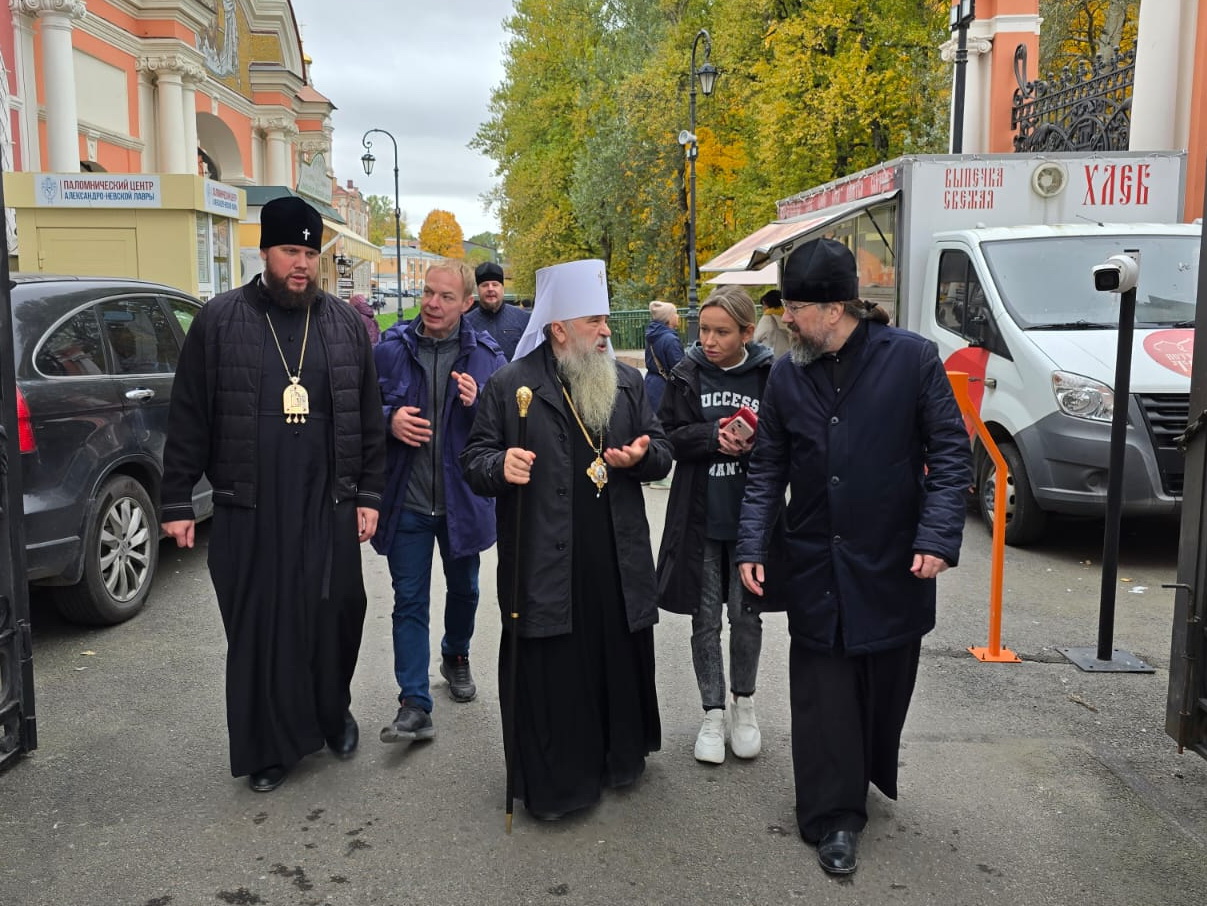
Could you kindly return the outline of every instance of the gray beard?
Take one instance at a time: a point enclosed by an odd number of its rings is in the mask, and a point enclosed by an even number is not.
[[[825,353],[830,337],[824,337],[820,343],[816,343],[797,332],[791,332],[791,341],[789,352],[792,363],[799,367],[804,367],[813,363]]]
[[[607,428],[617,395],[617,372],[615,363],[610,355],[595,351],[593,346],[587,351],[567,348],[557,360],[558,372],[570,386],[573,403],[584,425],[592,435],[602,434]]]
[[[269,271],[265,270],[261,276],[261,282],[270,299],[281,308],[288,310],[304,309],[313,303],[318,297],[318,289],[316,281],[310,280],[304,290],[297,292],[289,290],[285,282],[277,280]]]

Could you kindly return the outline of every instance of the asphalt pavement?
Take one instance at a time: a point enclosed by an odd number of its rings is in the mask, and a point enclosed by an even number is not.
[[[224,642],[205,567],[206,525],[194,551],[162,547],[162,569],[147,611],[123,626],[98,631],[64,624],[35,602],[35,662],[40,748],[0,777],[0,906],[200,906],[204,904],[551,904],[955,904],[1200,903],[1207,897],[1207,760],[1177,751],[1163,731],[1173,599],[1160,585],[1175,576],[1176,522],[1125,524],[1115,643],[1157,668],[1152,674],[1090,674],[1070,665],[1056,649],[1096,644],[1101,525],[1060,524],[1042,549],[1006,552],[1003,644],[1023,658],[1020,664],[982,664],[966,650],[986,643],[990,545],[978,519],[970,517],[961,567],[940,577],[940,626],[924,641],[918,685],[902,745],[899,802],[872,793],[859,871],[845,882],[825,876],[795,832],[786,686],[787,638],[783,616],[768,616],[757,703],[765,751],[754,761],[702,766],[690,754],[701,715],[690,662],[688,618],[666,615],[655,632],[663,740],[640,783],[561,823],[539,823],[518,810],[511,836],[504,834],[504,786],[495,664],[499,633],[493,550],[482,557],[482,603],[472,655],[479,696],[472,704],[453,704],[433,664],[436,740],[409,746],[383,745],[376,737],[395,709],[390,642],[390,588],[384,560],[364,549],[371,605],[353,699],[363,738],[356,757],[342,763],[325,752],[307,758],[277,792],[257,795],[229,775],[223,701]],[[652,535],[659,537],[667,492],[646,488]],[[438,574],[433,587],[436,615],[444,592]]]

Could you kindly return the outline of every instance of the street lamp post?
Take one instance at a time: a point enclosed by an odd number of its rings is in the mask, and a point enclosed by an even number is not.
[[[395,138],[387,130],[372,128],[365,132],[362,138],[362,144],[367,149],[361,160],[366,176],[371,175],[376,159],[371,152],[372,143],[367,139],[369,135],[376,132],[386,135],[392,141],[394,152],[394,185],[395,207],[394,211],[396,246],[396,267],[397,317],[401,319],[403,312],[402,279],[401,270],[401,230],[400,226],[401,216],[399,186],[398,147]]]
[[[700,29],[692,42],[689,101],[689,131],[679,134],[679,140],[684,146],[689,165],[688,253],[689,279],[688,306],[686,318],[686,328],[688,344],[694,343],[698,336],[698,305],[696,247],[696,159],[698,152],[698,142],[696,134],[696,84],[698,78],[701,92],[706,96],[711,96],[719,70],[709,61],[711,50],[711,38],[706,29]],[[696,62],[697,47],[702,39],[704,43],[704,62],[697,69]]]
[[[958,32],[955,59],[955,82],[953,92],[953,101],[951,153],[958,154],[963,152],[963,134],[965,99],[966,71],[968,57],[967,48],[967,29],[975,17],[975,0],[952,0],[950,15],[950,29]]]

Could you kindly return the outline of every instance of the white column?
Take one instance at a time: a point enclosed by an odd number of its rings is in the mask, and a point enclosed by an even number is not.
[[[22,3],[14,1],[10,3],[15,33],[16,73],[17,94],[21,99],[18,121],[21,149],[20,169],[35,172],[41,170],[40,139],[38,124],[38,110],[33,25],[31,16]]]
[[[269,185],[287,185],[289,180],[288,173],[288,146],[283,129],[279,128],[269,129],[267,136],[267,172]]]
[[[1185,119],[1180,108],[1189,98],[1179,103],[1179,68],[1184,57],[1188,68],[1193,68],[1193,55],[1184,55],[1182,34],[1194,34],[1196,0],[1163,0],[1140,5],[1137,35],[1137,51],[1131,113],[1129,148],[1133,150],[1158,150],[1175,149],[1185,145],[1185,135],[1178,139],[1178,122]]]
[[[264,178],[262,184],[292,186],[294,182],[292,136],[297,134],[297,127],[291,118],[283,115],[272,115],[257,118],[254,125],[256,129],[263,132],[265,136],[262,170]]]
[[[82,18],[85,11],[83,0],[40,0],[37,15],[41,21],[43,73],[48,147],[48,166],[52,172],[79,172],[80,157],[72,39],[72,18]],[[27,9],[32,4],[25,2]]]
[[[152,74],[139,67],[138,79],[139,119],[139,136],[143,143],[140,170],[144,172],[155,172],[158,157],[158,147],[156,135],[154,104],[154,87]]]
[[[269,184],[266,179],[265,148],[265,139],[257,123],[253,132],[252,149],[252,182],[257,185]]]
[[[967,61],[965,67],[965,80],[962,145],[964,153],[984,153],[989,145],[988,126],[990,80],[987,71],[991,61],[992,39],[972,33],[978,23],[974,22],[966,38]],[[954,36],[940,45],[941,61],[953,63],[953,99],[949,112],[949,135],[954,136],[954,89],[956,70],[954,65],[958,44],[958,37]]]
[[[204,73],[198,68],[190,68],[184,73],[182,99],[182,125],[185,150],[185,158],[189,166],[188,172],[196,174],[199,170],[197,150],[198,144],[196,101],[196,88],[204,79]]]
[[[157,94],[158,143],[160,152],[159,171],[165,173],[193,172],[191,168],[185,166],[185,139],[183,133],[183,89],[181,72],[160,68],[156,74]]]

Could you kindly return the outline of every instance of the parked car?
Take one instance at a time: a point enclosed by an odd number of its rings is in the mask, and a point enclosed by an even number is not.
[[[17,409],[24,498],[27,577],[32,583],[50,586],[59,611],[68,619],[91,624],[114,624],[130,618],[145,606],[157,566],[161,533],[157,514],[169,398],[183,337],[203,303],[171,287],[128,279],[13,274],[11,286],[17,389]],[[199,519],[213,513],[209,484],[204,479],[193,493]]]

